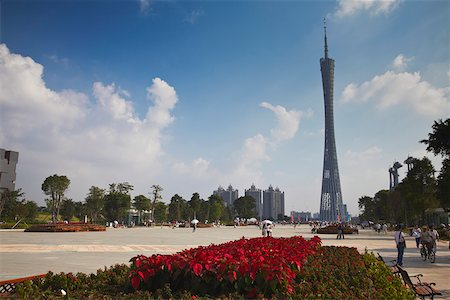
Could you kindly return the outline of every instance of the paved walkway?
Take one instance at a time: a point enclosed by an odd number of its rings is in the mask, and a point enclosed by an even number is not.
[[[237,228],[229,227],[199,229],[195,232],[190,229],[179,228],[173,229],[165,227],[121,229],[109,229],[105,232],[55,233],[28,233],[18,230],[0,231],[0,280],[23,277],[45,273],[50,270],[54,272],[80,272],[91,273],[101,268],[119,263],[126,263],[135,255],[169,254],[201,245],[217,244],[244,237],[248,238],[261,236],[261,232],[257,227],[250,226]],[[436,299],[450,299],[450,252],[448,248],[448,242],[439,242],[436,260],[434,264],[422,261],[413,239],[408,237],[404,260],[404,268],[411,274],[424,274],[423,280],[430,282],[436,282],[437,288],[445,294]],[[383,234],[378,234],[371,230],[362,230],[359,235],[347,235],[344,240],[336,240],[334,235],[320,235],[323,245],[330,245],[356,247],[360,252],[369,251],[378,252],[387,260],[396,259],[396,250],[393,239],[393,233]],[[300,234],[306,238],[312,237],[309,226],[303,225],[294,229],[292,226],[277,226],[274,230],[274,237],[287,237]]]

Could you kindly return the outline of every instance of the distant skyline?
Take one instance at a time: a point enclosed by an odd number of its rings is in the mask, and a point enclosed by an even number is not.
[[[163,200],[168,203],[176,192],[188,201],[196,191],[206,200],[218,186],[233,185],[241,194],[252,185],[265,190],[270,184],[285,191],[285,210],[318,212],[320,204],[324,135],[324,109],[319,59],[323,56],[323,18],[327,17],[329,56],[335,59],[334,122],[343,201],[352,215],[358,214],[358,198],[389,187],[389,169],[395,160],[402,162],[409,156],[431,158],[436,170],[440,169],[440,158],[428,153],[419,141],[427,137],[434,120],[450,118],[450,3],[446,1],[344,1],[86,1],[0,0],[0,148],[19,152],[16,188],[22,188],[27,198],[43,206],[45,197],[40,188],[45,178],[54,174],[65,175],[72,181],[67,196],[75,201],[83,201],[91,185],[107,189],[109,184],[127,181],[135,187],[132,196],[149,193],[154,183],[163,186]],[[406,166],[399,170],[401,181],[406,175]]]

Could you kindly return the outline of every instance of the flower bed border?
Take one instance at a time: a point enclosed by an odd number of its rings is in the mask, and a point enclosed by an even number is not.
[[[50,223],[52,224],[39,224],[33,225],[25,230],[25,232],[76,232],[97,231],[106,231],[106,226],[94,224],[84,223],[54,223],[56,224]]]

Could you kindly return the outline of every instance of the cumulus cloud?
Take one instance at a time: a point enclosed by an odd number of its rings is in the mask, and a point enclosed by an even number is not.
[[[342,17],[351,16],[356,14],[362,11],[367,11],[374,15],[382,14],[386,14],[390,12],[395,9],[399,5],[402,0],[338,0],[338,6],[335,15],[342,18]]]
[[[174,163],[172,168],[175,172],[176,173],[184,175],[188,174],[189,176],[200,177],[208,176],[210,169],[209,170],[210,161],[204,159],[204,158],[200,157],[187,164],[183,162],[178,162]]]
[[[346,158],[355,161],[359,162],[373,159],[378,158],[380,158],[382,153],[382,149],[376,146],[373,146],[363,151],[357,152],[359,151],[347,150],[346,153]]]
[[[306,113],[300,111],[292,110],[288,111],[282,106],[278,105],[274,106],[267,102],[263,102],[259,105],[262,107],[271,110],[275,114],[277,121],[277,127],[271,130],[271,134],[272,138],[278,142],[286,140],[293,138],[298,130],[300,122],[300,118],[303,116],[308,117],[312,116],[312,111],[309,111]]]
[[[174,117],[171,115],[171,111],[175,106],[178,101],[178,98],[175,89],[169,85],[163,80],[159,78],[154,78],[152,84],[147,90],[147,97],[153,101],[154,105],[148,110],[147,117],[148,121],[152,123],[159,128],[163,128],[168,126],[174,121]]]
[[[71,90],[57,91],[48,88],[43,79],[43,66],[30,58],[10,53],[6,45],[0,43],[0,107],[2,126],[0,126],[0,144],[21,152],[21,158],[19,166],[23,168],[20,173],[19,181],[36,188],[30,196],[41,195],[39,181],[52,174],[61,172],[69,177],[73,182],[74,190],[85,191],[93,184],[107,184],[112,182],[127,181],[147,187],[149,178],[158,174],[161,163],[160,157],[165,154],[162,148],[163,130],[174,121],[172,111],[178,100],[175,89],[162,79],[156,77],[147,89],[148,96],[151,101],[145,118],[141,119],[136,113],[128,92],[115,85],[95,82],[92,87],[92,101],[88,95]],[[201,170],[207,164],[203,161],[196,161],[196,167]]]
[[[151,0],[139,0],[139,4],[140,10],[141,13],[146,14],[151,10],[150,1]]]
[[[392,66],[394,70],[399,71],[404,71],[407,67],[408,63],[414,59],[413,57],[407,57],[402,54],[398,54],[392,63]]]
[[[202,10],[192,10],[188,16],[183,20],[191,24],[195,24],[196,23],[198,18],[205,15],[205,12]]]
[[[1,131],[6,131],[5,125],[8,126],[7,135],[5,132],[3,135],[23,136],[37,129],[47,128],[51,126],[56,126],[62,128],[68,128],[83,120],[86,114],[87,96],[81,93],[69,90],[58,92],[53,91],[47,88],[43,79],[43,66],[35,63],[31,58],[11,53],[5,44],[0,44],[0,90],[1,118],[4,125],[1,126]],[[6,142],[2,139],[1,143]]]
[[[343,91],[341,97],[341,101],[345,103],[374,101],[379,109],[385,109],[397,105],[402,105],[407,106],[419,115],[440,116],[444,115],[447,116],[450,112],[450,101],[448,92],[448,88],[438,88],[423,80],[419,72],[410,73],[406,72],[400,73],[396,73],[392,71],[388,71],[381,75],[377,75],[370,80],[361,84],[351,83],[346,86]]]

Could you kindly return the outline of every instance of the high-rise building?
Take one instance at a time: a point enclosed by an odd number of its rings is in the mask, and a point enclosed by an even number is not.
[[[224,201],[226,206],[230,207],[233,206],[235,200],[239,197],[238,194],[238,190],[233,188],[230,184],[226,190],[220,186],[219,186],[217,190],[213,191],[213,194],[222,197]]]
[[[263,192],[263,219],[271,219],[276,220],[284,217],[285,209],[285,201],[284,192],[281,192],[279,188],[273,188],[271,184],[268,189]]]
[[[333,103],[334,77],[335,61],[328,57],[328,50],[326,30],[326,22],[324,25],[324,57],[320,59],[323,89],[325,112],[325,140],[322,182],[320,208],[320,219],[324,221],[340,221],[345,215],[343,205],[338,165],[336,147],[334,126]]]
[[[255,206],[256,214],[260,219],[262,216],[262,194],[261,189],[257,189],[253,183],[250,188],[245,190],[245,195],[253,197],[255,200],[256,208]]]
[[[4,149],[0,149],[0,193],[6,190],[15,191],[16,171],[16,166],[18,159],[19,153],[14,151],[9,151]]]

